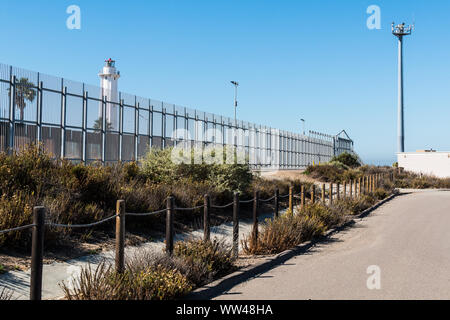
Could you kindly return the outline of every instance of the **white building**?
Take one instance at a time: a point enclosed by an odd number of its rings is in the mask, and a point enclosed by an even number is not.
[[[404,170],[420,174],[420,173],[428,175],[431,175],[442,178],[446,178],[450,177],[450,152],[438,152],[431,150],[420,150],[416,152],[397,153],[399,167],[405,168]]]
[[[115,65],[115,61],[111,59],[105,60],[105,65],[102,70],[99,74],[100,80],[100,86],[103,90],[103,96],[106,96],[106,101],[112,102],[119,103],[118,86],[118,80],[120,77],[120,72],[116,70]],[[117,105],[109,103],[107,103],[105,111],[107,127],[108,131],[109,130],[119,131],[119,109]],[[99,119],[103,118],[103,113],[102,106],[100,103],[99,112]]]

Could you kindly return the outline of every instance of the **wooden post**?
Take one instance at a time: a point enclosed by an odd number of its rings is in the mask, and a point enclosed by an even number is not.
[[[257,246],[258,236],[258,227],[259,203],[259,191],[255,191],[254,195],[253,212],[253,231],[252,229],[253,237],[253,246],[255,247]]]
[[[204,195],[204,219],[204,241],[206,242],[210,241],[210,197],[207,193],[206,195]]]
[[[326,205],[325,200],[325,193],[326,185],[324,184],[322,184],[322,188],[321,192],[323,193],[321,193],[322,203],[324,205]]]
[[[350,180],[349,185],[349,190],[350,188],[349,192],[349,196],[351,200],[353,197],[353,180]]]
[[[337,200],[340,200],[340,183],[337,183]]]
[[[233,204],[233,237],[232,252],[233,258],[237,259],[239,252],[239,193],[235,191],[234,195]]]
[[[370,193],[369,192],[369,178],[367,175],[365,178],[365,186],[366,194]]]
[[[333,183],[330,183],[329,190],[329,205],[332,206],[333,202]]]
[[[293,188],[291,185],[289,188],[289,208],[290,214],[293,214]]]
[[[343,196],[344,200],[347,196],[347,183],[345,180],[344,185]]]
[[[315,186],[313,183],[311,193],[311,203],[314,204],[315,202]]]
[[[362,195],[362,181],[361,176],[359,179],[358,177],[358,183],[359,191],[358,193],[360,199]]]
[[[301,187],[301,209],[303,210],[305,207],[305,188],[303,184]]]
[[[31,263],[30,296],[30,300],[38,301],[42,299],[42,281],[43,259],[44,244],[45,224],[45,207],[34,207],[33,212],[33,224],[35,225],[32,230],[32,242]]]
[[[275,217],[278,218],[279,216],[279,191],[278,187],[275,191]]]
[[[174,212],[174,199],[171,195],[167,200],[167,204],[166,223],[166,252],[171,255],[173,254],[174,242],[173,218]]]
[[[117,273],[124,273],[125,269],[124,253],[125,249],[125,200],[118,200],[116,204],[116,236],[115,243],[116,241],[115,250],[116,248],[115,257],[115,267]]]

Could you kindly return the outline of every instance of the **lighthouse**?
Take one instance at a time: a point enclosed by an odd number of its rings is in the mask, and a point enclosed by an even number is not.
[[[120,72],[116,69],[115,65],[115,61],[110,58],[104,62],[105,64],[102,70],[99,74],[100,80],[100,85],[102,89],[102,95],[105,96],[107,101],[117,103],[119,102],[118,87],[118,80],[120,77]],[[106,115],[106,130],[118,131],[119,129],[118,112],[119,108],[116,104],[106,103],[105,115]],[[101,104],[99,110],[99,119],[102,119],[103,112]]]

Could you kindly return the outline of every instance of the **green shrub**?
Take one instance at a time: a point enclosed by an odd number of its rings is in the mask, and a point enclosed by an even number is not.
[[[116,273],[111,265],[109,265],[103,262],[94,270],[89,266],[82,269],[79,279],[73,279],[72,287],[64,282],[60,285],[65,294],[65,298],[69,300],[171,300],[182,296],[188,293],[192,288],[191,284],[179,271],[167,269],[161,266],[135,271],[128,269],[122,274]]]
[[[15,193],[10,196],[3,194],[0,198],[0,230],[4,230],[21,226],[27,225],[32,223],[32,218],[33,204],[35,201],[34,197],[22,191],[15,191]],[[16,247],[20,247],[22,245],[29,246],[31,239],[30,234],[30,230],[26,230],[24,231],[17,231],[4,234],[0,234],[0,246],[7,245]]]
[[[322,234],[328,229],[334,226],[341,224],[345,221],[345,216],[339,212],[334,212],[330,209],[320,204],[307,205],[303,210],[298,210],[293,214],[288,213],[278,218],[266,220],[256,242],[253,233],[242,241],[244,252],[248,254],[270,254],[279,253],[311,239]]]
[[[331,162],[338,162],[344,164],[344,165],[349,167],[352,168],[360,167],[361,165],[357,156],[353,154],[347,153],[349,152],[345,152],[341,154],[332,158]]]
[[[222,241],[215,239],[211,241],[195,240],[184,241],[176,243],[174,247],[174,255],[183,259],[189,264],[204,264],[209,272],[214,276],[220,276],[227,273],[233,269],[233,261],[231,249]]]

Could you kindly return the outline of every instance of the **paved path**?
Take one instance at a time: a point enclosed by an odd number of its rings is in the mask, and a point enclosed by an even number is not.
[[[401,195],[384,205],[362,220],[357,222],[355,226],[333,236],[330,242],[316,245],[306,253],[290,259],[286,263],[235,287],[217,299],[334,299],[450,299],[450,191],[415,191],[411,193]],[[377,272],[368,274],[367,270],[369,266],[379,266],[381,288],[369,290],[367,284],[369,276],[373,280]],[[372,286],[378,282],[371,281]]]

